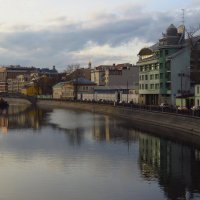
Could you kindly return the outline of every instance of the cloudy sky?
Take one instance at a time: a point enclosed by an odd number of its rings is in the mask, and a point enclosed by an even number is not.
[[[143,47],[151,45],[158,40],[169,25],[172,23],[177,26],[181,24],[182,13],[181,9],[185,9],[185,22],[187,29],[191,26],[196,27],[200,22],[200,0],[102,0],[21,0],[0,0],[1,7],[0,18],[0,65],[19,64],[23,66],[50,67],[54,65],[60,71],[64,70],[67,65],[78,63],[82,66],[86,66],[90,60],[93,66],[104,64],[121,63],[128,62],[134,64],[137,60],[137,53]]]

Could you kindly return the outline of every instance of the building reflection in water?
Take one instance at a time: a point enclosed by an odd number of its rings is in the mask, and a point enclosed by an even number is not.
[[[131,129],[126,125],[128,124],[123,124],[119,123],[119,120],[111,118],[108,116],[100,115],[95,115],[94,113],[93,120],[93,136],[96,140],[105,141],[116,141],[118,140],[126,142],[134,142],[138,141],[139,136],[139,132],[137,130]]]
[[[39,129],[41,125],[42,119],[44,114],[42,111],[35,107],[31,106],[28,107],[24,106],[12,106],[12,105],[6,110],[1,110],[0,113],[0,129],[2,133],[7,134],[10,128],[11,129],[19,129],[28,128]]]
[[[182,144],[159,138],[144,134],[141,133],[139,140],[139,163],[141,171],[142,176],[147,180],[156,180],[164,191],[167,199],[192,199],[195,192],[200,192],[200,174],[198,169],[200,169],[200,151],[192,147]]]
[[[80,145],[84,140],[84,133],[86,132],[90,133],[91,137],[97,141],[115,142],[118,141],[123,142],[128,145],[135,142],[139,147],[138,167],[139,166],[142,178],[149,182],[154,181],[158,183],[164,192],[167,199],[192,199],[194,195],[200,193],[200,175],[199,171],[200,167],[200,149],[179,142],[171,141],[166,139],[143,133],[127,125],[129,124],[105,115],[87,114],[75,113],[74,116],[69,112],[65,112],[61,110],[52,111],[57,114],[54,119],[50,124],[52,128],[65,130],[67,141],[72,145]],[[6,133],[11,129],[19,129],[26,128],[39,129],[45,121],[47,112],[35,107],[31,107],[24,109],[16,107],[11,109],[14,113],[3,112],[0,116],[0,125],[2,133]],[[56,123],[55,120],[59,115],[63,120],[63,124],[60,124],[60,119]],[[65,127],[67,120],[70,125],[70,128]],[[87,122],[91,120],[88,124]]]

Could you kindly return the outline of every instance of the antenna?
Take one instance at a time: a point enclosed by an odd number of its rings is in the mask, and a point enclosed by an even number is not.
[[[183,27],[185,23],[185,9],[181,9],[182,11],[182,22],[181,20]]]

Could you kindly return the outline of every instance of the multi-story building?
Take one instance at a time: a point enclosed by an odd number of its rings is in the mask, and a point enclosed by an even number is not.
[[[18,66],[10,66],[8,67],[0,67],[0,92],[19,92],[20,88],[20,84],[21,85],[23,81],[22,82],[22,77],[19,76],[22,75],[24,76],[23,80],[26,80],[27,77],[30,73],[35,72],[38,70],[35,68],[30,68]]]
[[[96,83],[99,86],[104,86],[106,85],[105,78],[105,73],[106,69],[116,69],[115,65],[101,65],[97,67],[95,67],[95,68],[91,70],[91,81]]]
[[[94,86],[97,85],[93,82],[84,78],[81,77],[70,81],[62,82],[59,83],[54,86],[53,87],[53,98],[56,99],[70,99],[72,100],[83,99],[83,96],[89,94],[93,94]]]
[[[138,67],[135,66],[131,64],[127,63],[123,64],[119,64],[116,69],[106,69],[105,72],[105,85],[108,86],[114,86],[127,87],[133,89],[138,89],[139,80],[138,76],[139,72],[138,71]]]
[[[139,59],[137,65],[139,68],[139,85],[140,103],[147,104],[157,105],[161,103],[167,103],[175,105],[175,100],[177,96],[185,95],[190,93],[190,45],[188,44],[188,40],[185,40],[185,30],[183,25],[178,28],[177,29],[174,25],[170,25],[161,39],[154,45],[148,48],[144,48],[140,50],[139,54]]]

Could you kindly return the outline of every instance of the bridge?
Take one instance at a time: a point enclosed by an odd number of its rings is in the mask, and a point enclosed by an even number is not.
[[[0,92],[0,99],[1,97],[4,98],[15,98],[28,100],[31,104],[36,104],[37,98],[33,96],[29,96],[19,93],[14,93],[4,92]]]

